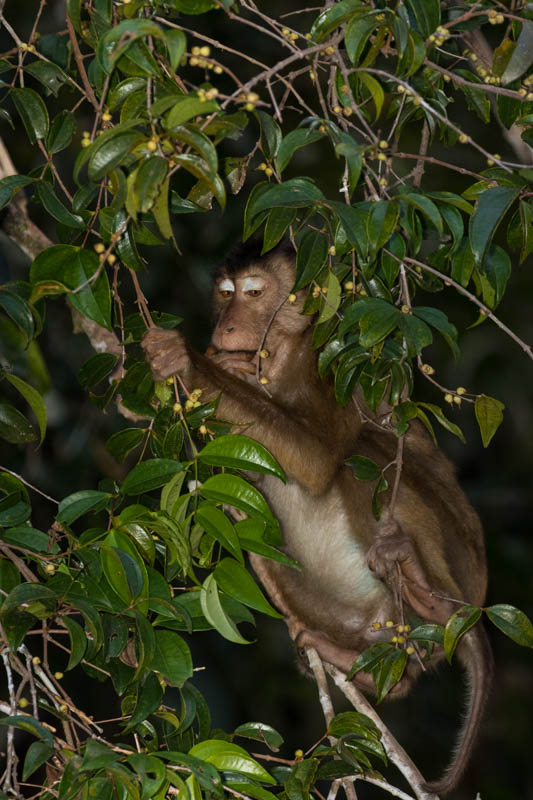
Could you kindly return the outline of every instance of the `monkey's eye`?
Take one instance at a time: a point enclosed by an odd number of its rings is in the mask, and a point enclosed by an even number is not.
[[[234,293],[233,290],[227,289],[220,289],[219,292],[222,297],[227,299],[228,298],[232,297]]]
[[[246,295],[247,295],[251,297],[258,297],[262,295],[262,291],[259,289],[250,289],[246,291]]]

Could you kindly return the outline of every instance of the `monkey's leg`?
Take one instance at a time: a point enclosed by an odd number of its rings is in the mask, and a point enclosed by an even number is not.
[[[368,566],[382,580],[394,590],[399,598],[403,598],[418,616],[425,620],[446,624],[454,609],[451,602],[436,595],[429,583],[425,572],[411,540],[405,535],[397,522],[393,521],[383,524],[368,554]]]

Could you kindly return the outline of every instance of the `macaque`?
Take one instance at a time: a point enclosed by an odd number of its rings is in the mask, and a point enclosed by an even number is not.
[[[285,551],[300,564],[301,572],[253,554],[251,563],[273,602],[284,615],[291,636],[301,654],[313,647],[322,659],[347,673],[361,652],[377,641],[389,641],[393,632],[383,625],[388,619],[398,623],[412,616],[426,622],[446,623],[462,601],[480,606],[484,600],[487,579],[483,537],[479,519],[458,485],[453,468],[420,425],[412,422],[405,437],[401,478],[393,510],[389,514],[390,490],[384,494],[384,510],[378,522],[371,509],[372,485],[356,480],[344,460],[353,455],[367,456],[383,467],[395,460],[398,440],[390,425],[361,406],[358,396],[344,408],[337,405],[331,383],[317,377],[315,353],[312,348],[312,318],[301,313],[306,291],[291,294],[295,278],[295,257],[285,244],[263,255],[254,241],[231,252],[216,275],[214,297],[216,324],[206,356],[196,352],[179,332],[152,328],[144,336],[143,345],[155,379],[161,380],[177,373],[189,387],[204,389],[204,398],[219,396],[218,417],[238,426],[272,452],[286,473],[287,484],[271,476],[258,476],[257,484],[282,528]],[[427,788],[443,794],[454,786],[466,766],[480,721],[490,677],[492,655],[484,632],[478,625],[463,637],[456,651],[470,678],[469,706],[452,763],[442,779]],[[419,655],[411,654],[403,676],[390,695],[405,696],[421,669]],[[358,671],[353,681],[366,691],[374,688],[370,675]],[[437,646],[425,663],[431,665],[444,658],[442,648]]]

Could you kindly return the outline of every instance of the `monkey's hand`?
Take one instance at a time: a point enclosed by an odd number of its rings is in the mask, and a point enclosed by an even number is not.
[[[184,337],[177,331],[153,327],[146,332],[141,343],[155,380],[163,380],[173,375],[179,374],[185,377],[191,366],[191,361]]]
[[[256,369],[255,352],[243,351],[218,351],[212,352],[211,346],[207,352],[211,361],[215,363],[222,369],[245,379],[245,375],[256,375]]]
[[[452,604],[432,590],[421,562],[412,542],[404,533],[397,522],[392,521],[383,524],[368,554],[368,566],[382,581],[388,585],[398,601],[402,599],[407,602],[414,612],[425,620],[445,624],[453,611]]]

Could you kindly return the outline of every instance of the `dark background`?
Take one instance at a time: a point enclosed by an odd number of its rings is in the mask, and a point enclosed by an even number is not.
[[[441,446],[456,464],[462,484],[485,525],[490,577],[488,603],[509,602],[533,616],[531,577],[533,563],[531,485],[533,465],[532,387],[533,365],[519,347],[489,322],[468,331],[478,314],[450,288],[443,294],[419,298],[445,309],[460,331],[461,360],[456,366],[438,342],[423,357],[436,368],[439,382],[450,387],[461,386],[499,398],[506,406],[504,421],[488,449],[483,449],[471,406],[449,410],[467,436],[466,447],[446,432],[439,433]],[[286,748],[280,755],[290,758],[295,748],[308,749],[323,733],[323,720],[313,683],[299,673],[284,624],[257,617],[257,643],[247,647],[234,646],[214,634],[197,634],[191,643],[195,664],[206,669],[197,673],[196,682],[212,709],[214,726],[230,730],[247,720],[259,720],[275,726],[286,738]],[[46,328],[39,340],[52,380],[48,396],[49,432],[40,451],[3,444],[0,461],[57,499],[83,488],[95,488],[102,477],[122,478],[129,467],[115,463],[104,447],[107,436],[128,424],[113,409],[104,415],[94,407],[77,383],[77,371],[93,351],[84,336],[73,334],[70,315],[63,300],[49,301]],[[458,800],[473,799],[478,790],[483,800],[533,799],[531,756],[531,717],[533,713],[533,655],[492,628],[489,632],[495,653],[496,675],[476,754],[461,787],[451,795]],[[164,247],[144,252],[150,268],[140,279],[151,309],[182,314],[185,330],[199,348],[204,348],[209,336],[209,291],[212,271],[232,242],[240,236],[248,184],[240,195],[229,198],[227,210],[176,218],[174,227],[181,254]],[[409,699],[381,706],[384,718],[427,777],[436,777],[449,759],[465,695],[460,668],[441,667],[438,677],[425,675]],[[515,267],[507,294],[496,313],[526,342],[533,341],[533,275],[531,262]],[[293,174],[311,174],[332,197],[337,193],[337,172],[329,149],[321,143],[305,149],[294,160]],[[65,686],[98,719],[120,713],[110,688],[85,680],[77,687],[67,675]],[[458,97],[453,119],[475,130],[488,149],[517,160],[501,138],[496,123],[479,128]],[[0,130],[18,170],[23,173],[39,162],[20,127],[14,132],[2,122]],[[4,235],[0,233],[0,280],[27,279],[28,263]],[[24,40],[37,7],[37,2],[14,3],[7,0],[5,15]],[[459,174],[436,169],[424,177],[423,189],[444,188],[461,193],[467,184]],[[466,148],[452,150],[437,147],[433,154],[479,171],[485,167],[479,155]],[[186,22],[224,40],[228,26],[221,14],[187,18]],[[64,23],[64,3],[49,0],[42,30],[61,30]],[[239,31],[258,58],[271,61],[274,57],[263,40],[247,29]],[[35,493],[35,526],[46,530],[55,509]],[[251,124],[242,140],[228,144],[228,156],[249,152],[256,133]],[[426,381],[418,380],[417,398],[440,403],[440,398]],[[356,786],[360,800],[384,796],[380,790],[363,784]],[[54,240],[55,232],[36,205],[31,216]],[[277,8],[299,8],[298,4],[267,3],[263,9],[274,17]],[[61,157],[67,175],[78,145]],[[406,135],[402,148],[415,152],[418,128],[411,143]],[[2,32],[3,50],[11,46]],[[131,289],[123,287],[126,300]]]

